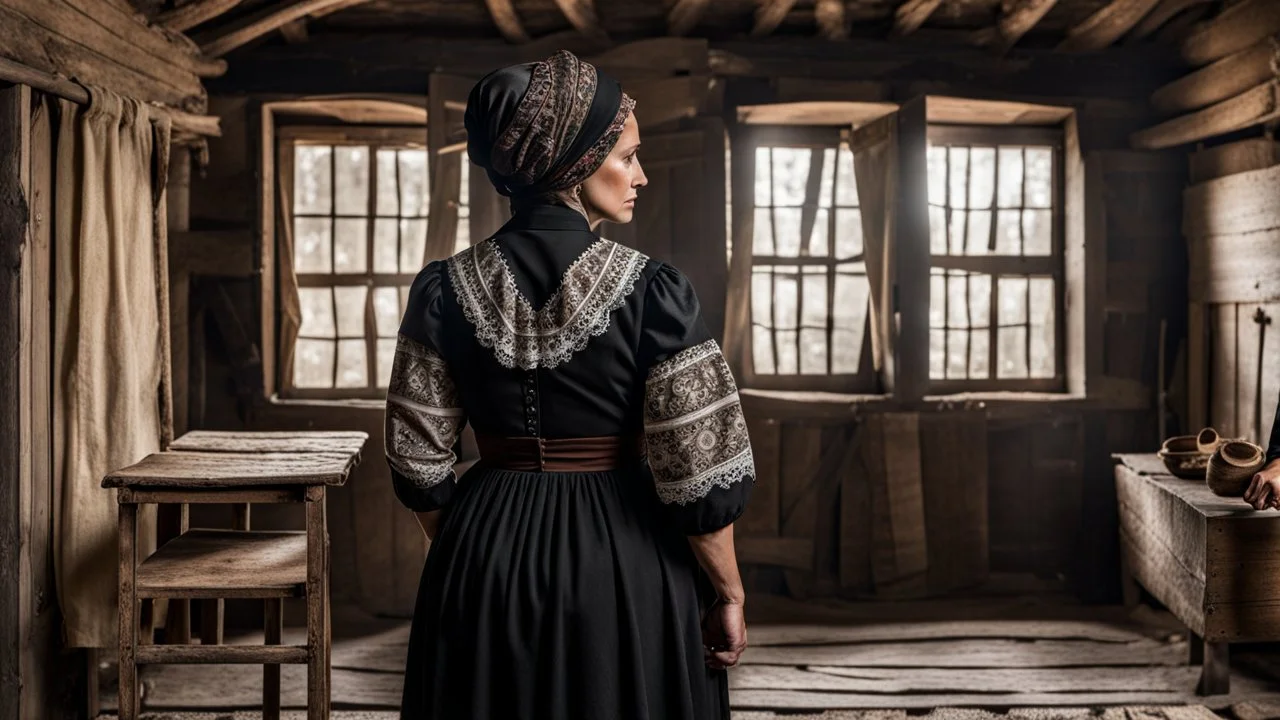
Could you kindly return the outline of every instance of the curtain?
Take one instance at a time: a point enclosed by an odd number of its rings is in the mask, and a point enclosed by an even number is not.
[[[292,221],[294,159],[292,145],[281,142],[281,148],[277,155],[276,175],[278,182],[276,206],[278,210],[276,271],[277,275],[279,333],[278,337],[279,351],[278,371],[280,375],[276,387],[292,384],[295,349],[302,319],[302,315],[295,263],[294,228]],[[271,352],[271,348],[263,348],[264,353]]]
[[[874,367],[881,379],[884,391],[892,391],[894,380],[894,347],[895,343],[893,298],[894,288],[894,242],[898,179],[898,162],[897,113],[892,113],[852,132],[850,143],[861,212],[866,269],[870,291],[869,327]]]
[[[169,144],[169,120],[140,103],[91,86],[88,107],[61,100],[54,184],[55,266],[54,332],[55,570],[67,644],[72,647],[107,647],[117,643],[117,508],[114,491],[101,488],[102,476],[161,449],[172,435],[172,414],[169,388],[167,259],[164,196]],[[139,554],[154,550],[154,508],[139,515]]]

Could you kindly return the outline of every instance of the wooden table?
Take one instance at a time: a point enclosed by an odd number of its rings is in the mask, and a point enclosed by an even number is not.
[[[1192,630],[1192,662],[1204,663],[1197,692],[1202,695],[1227,693],[1229,689],[1228,647],[1231,642],[1263,642],[1280,640],[1280,512],[1254,510],[1241,499],[1215,496],[1203,481],[1180,479],[1170,475],[1155,455],[1116,455],[1115,477],[1118,501],[1126,603],[1137,603],[1136,580]]]
[[[277,719],[280,713],[280,664],[308,664],[308,720],[329,717],[328,543],[325,513],[325,488],[342,485],[359,459],[367,434],[360,432],[222,432],[194,431],[176,440],[168,451],[152,454],[134,465],[108,474],[102,482],[104,488],[116,488],[119,507],[119,719],[136,720],[139,712],[137,665],[169,663],[243,663],[264,665],[264,718]],[[148,598],[194,599],[257,598],[266,602],[265,646],[157,645],[139,643],[139,601]],[[186,530],[139,563],[136,550],[137,508],[142,503],[181,504],[184,518],[189,503],[225,503],[238,505],[235,530]],[[305,503],[304,532],[250,531],[248,505],[254,503]],[[282,598],[305,597],[307,602],[307,644],[282,646]]]

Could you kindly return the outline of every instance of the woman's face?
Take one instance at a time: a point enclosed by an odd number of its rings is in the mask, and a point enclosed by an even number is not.
[[[619,224],[631,222],[638,189],[648,183],[636,153],[640,144],[638,126],[633,114],[628,114],[622,132],[610,153],[601,165],[582,185],[581,199],[593,227],[603,220]]]

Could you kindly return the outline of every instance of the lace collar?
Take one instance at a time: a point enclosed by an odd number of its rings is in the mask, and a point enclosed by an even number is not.
[[[642,273],[648,257],[637,251],[604,239],[595,240],[566,270],[559,286],[543,307],[536,311],[518,289],[514,278],[494,239],[489,239],[459,253],[448,260],[449,275],[465,317],[476,329],[476,339],[484,346],[493,350],[500,364],[508,368],[552,368],[565,362],[585,346],[591,337],[601,335],[608,329],[611,313],[622,306]]]

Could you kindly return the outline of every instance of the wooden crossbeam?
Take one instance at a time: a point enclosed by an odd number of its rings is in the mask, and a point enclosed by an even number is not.
[[[1113,0],[1110,4],[1102,8],[1068,31],[1067,37],[1056,49],[1063,51],[1095,51],[1108,47],[1139,23],[1143,17],[1153,10],[1160,0]]]
[[[1134,43],[1149,37],[1176,16],[1185,11],[1199,5],[1203,5],[1212,2],[1212,0],[1163,0],[1137,24],[1129,34],[1125,41],[1127,43]]]
[[[556,4],[572,26],[586,37],[605,39],[607,36],[600,23],[592,0],[556,0]]]
[[[239,5],[243,0],[195,0],[180,7],[159,14],[152,19],[153,23],[178,32],[183,32],[217,17]]]
[[[682,36],[690,32],[700,19],[709,0],[677,0],[669,8],[667,18],[668,33],[673,36]]]
[[[1275,69],[1280,63],[1280,35],[1274,35],[1246,49],[1221,59],[1160,88],[1153,93],[1151,101],[1154,109],[1164,115],[1198,109],[1226,100],[1262,83],[1276,75]]]
[[[515,44],[529,42],[530,37],[524,28],[516,13],[512,0],[485,0],[490,15],[502,36],[509,42]]]
[[[300,44],[308,41],[308,36],[307,21],[305,17],[282,25],[280,29],[281,34],[289,44]]]
[[[1130,138],[1131,145],[1136,149],[1156,150],[1191,143],[1256,125],[1280,118],[1280,82],[1272,80],[1251,89],[1240,95],[1195,112],[1175,118],[1135,133]]]
[[[221,29],[202,43],[201,49],[206,56],[219,57],[255,39],[280,28],[284,25],[302,18],[320,13],[327,13],[361,4],[369,0],[294,0],[284,5],[271,5],[229,27]]]
[[[796,0],[762,0],[756,11],[754,23],[751,33],[752,37],[762,37],[771,34],[781,23],[794,6]]]
[[[897,36],[904,36],[916,31],[941,4],[943,0],[908,0],[896,9],[892,35]]]
[[[815,9],[815,16],[820,36],[830,40],[841,40],[848,38],[848,27],[846,21],[845,5],[844,0],[816,0]]]
[[[1006,6],[993,30],[979,35],[978,44],[987,45],[1002,53],[1006,51],[1014,45],[1042,19],[1056,4],[1059,0],[1016,0],[1010,5]]]
[[[1244,49],[1264,38],[1280,31],[1280,4],[1272,0],[1245,0],[1228,8],[1212,19],[1202,24],[1182,42],[1180,52],[1184,60],[1195,66],[1204,65]]]

